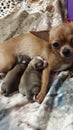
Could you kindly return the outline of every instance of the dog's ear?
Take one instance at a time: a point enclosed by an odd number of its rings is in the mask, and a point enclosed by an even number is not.
[[[49,30],[44,30],[46,31],[31,31],[29,32],[40,38],[44,40],[49,41]]]

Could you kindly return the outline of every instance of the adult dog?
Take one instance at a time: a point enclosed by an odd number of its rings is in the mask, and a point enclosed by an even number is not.
[[[22,55],[27,55],[31,57],[39,55],[43,57],[48,63],[49,64],[47,68],[43,70],[42,79],[42,83],[41,90],[37,96],[38,101],[41,102],[44,98],[47,91],[48,83],[49,83],[50,75],[51,71],[61,71],[70,67],[73,63],[73,23],[68,24],[64,23],[55,28],[51,29],[50,32],[47,31],[35,33],[36,32],[20,35],[9,40],[4,42],[5,43],[0,44],[0,72],[5,72],[12,68],[16,61],[16,56],[21,54]]]

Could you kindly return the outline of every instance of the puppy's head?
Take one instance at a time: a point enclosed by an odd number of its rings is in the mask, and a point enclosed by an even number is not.
[[[28,64],[30,62],[31,58],[29,56],[25,55],[20,55],[18,56],[17,57],[17,63],[20,64]]]
[[[31,64],[29,65],[33,67],[33,69],[38,70],[42,70],[48,66],[48,62],[41,57],[40,56],[37,56],[33,57],[29,64]]]
[[[72,59],[73,55],[73,23],[67,24],[65,23],[60,25],[55,28],[51,29],[49,35],[49,44],[55,54],[57,54],[58,57],[58,55],[61,56],[63,58],[68,59]]]

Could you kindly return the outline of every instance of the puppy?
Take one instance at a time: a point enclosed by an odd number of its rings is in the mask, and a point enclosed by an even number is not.
[[[52,71],[61,71],[68,68],[73,65],[73,31],[73,23],[70,23],[68,24],[65,23],[60,25],[55,28],[51,29],[48,33],[48,31],[37,32],[33,32],[26,34],[20,35],[9,40],[4,42],[3,44],[0,44],[0,72],[6,72],[10,69],[11,69],[14,64],[15,64],[16,60],[16,56],[21,54],[23,55],[27,55],[31,57],[36,56],[38,55],[43,57],[48,63],[50,65],[43,70],[42,79],[42,86],[40,91],[38,95],[37,96],[37,100],[38,100],[40,104],[44,98],[47,91],[48,85],[50,79],[50,75]]]
[[[29,57],[25,55],[23,56],[21,55],[17,57],[17,63],[15,67],[9,71],[4,79],[4,80],[1,87],[1,93],[5,96],[9,96],[9,94],[13,92],[18,90],[18,87],[20,80],[21,77],[28,64],[30,60],[30,57]]]
[[[42,58],[38,56],[34,56],[36,57],[33,57],[29,64],[28,65],[28,66],[22,76],[20,82],[19,87],[19,91],[22,95],[26,95],[27,99],[30,100],[36,100],[36,97],[39,92],[41,88],[41,78],[43,69],[47,67],[48,64],[47,61],[46,61]]]

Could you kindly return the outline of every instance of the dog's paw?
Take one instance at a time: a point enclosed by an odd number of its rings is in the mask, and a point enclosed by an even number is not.
[[[37,96],[37,102],[42,103],[43,100],[45,96],[45,94],[41,92],[39,92],[39,94]]]
[[[9,92],[8,94],[7,89],[5,86],[1,86],[1,94],[5,96],[9,96]]]

